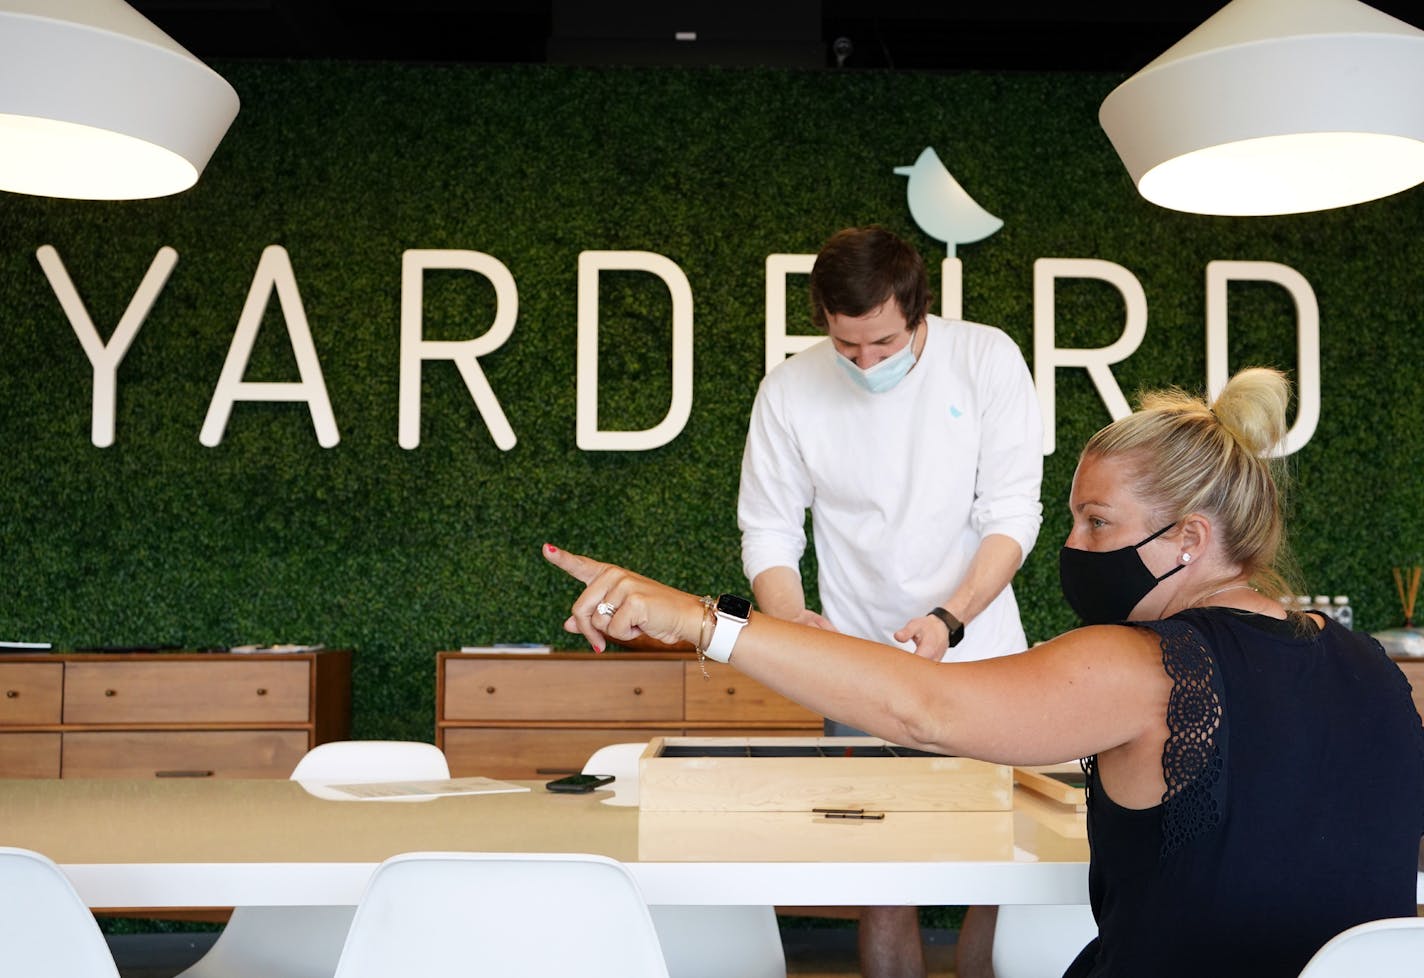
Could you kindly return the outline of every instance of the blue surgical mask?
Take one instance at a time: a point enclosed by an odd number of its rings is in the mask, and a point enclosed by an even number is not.
[[[908,373],[916,361],[913,350],[915,334],[912,330],[910,341],[900,350],[868,368],[861,368],[848,358],[837,352],[835,361],[855,383],[871,393],[882,393],[895,387]]]

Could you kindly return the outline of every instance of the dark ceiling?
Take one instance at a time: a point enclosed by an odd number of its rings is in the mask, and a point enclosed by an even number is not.
[[[937,0],[684,0],[678,3],[649,0],[128,0],[136,8],[201,59],[326,59],[509,64],[513,63],[781,65],[854,69],[1136,71],[1224,5],[1225,0]],[[1424,0],[1377,0],[1372,5],[1416,25],[1424,24]]]

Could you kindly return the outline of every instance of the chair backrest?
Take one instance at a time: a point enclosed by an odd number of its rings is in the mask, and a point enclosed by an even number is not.
[[[664,953],[665,963],[672,978],[720,978],[734,974],[738,978],[786,978],[785,957],[775,910],[772,906],[657,906],[649,909]],[[587,759],[582,774],[614,774],[613,795],[603,800],[604,805],[636,807],[639,803],[639,761],[648,746],[648,741],[611,744],[598,749]]]
[[[670,978],[787,978],[786,959],[775,909],[769,905],[752,906],[655,906],[650,909]]]
[[[1354,926],[1337,935],[1319,949],[1300,973],[1300,978],[1415,978],[1424,973],[1424,918],[1408,917],[1383,919]]]
[[[1059,978],[1085,946],[1097,936],[1098,929],[1090,907],[1083,905],[1003,905],[998,910],[992,949],[992,965],[995,978]]]
[[[546,978],[551,975],[577,975],[581,978],[668,978],[652,919],[632,876],[621,863],[594,854],[404,853],[379,865],[362,896],[334,978],[389,978],[393,975],[486,975],[504,978]]]
[[[612,796],[604,800],[605,804],[616,806],[637,806],[639,802],[639,760],[649,744],[644,741],[607,745],[596,750],[589,758],[581,772],[587,774],[612,774],[616,780],[609,785],[613,792]]]
[[[447,759],[440,749],[430,743],[407,741],[354,740],[329,742],[315,746],[299,760],[291,776],[292,780],[343,780],[351,783],[408,780],[446,779],[450,777]]]
[[[92,914],[84,904],[65,875],[49,858],[29,850],[0,846],[0,973],[10,978],[119,978],[115,962]]]

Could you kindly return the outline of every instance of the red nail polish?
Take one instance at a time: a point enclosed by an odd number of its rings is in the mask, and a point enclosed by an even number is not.
[[[545,547],[546,551],[551,554],[557,553],[557,549],[554,545],[550,544],[546,544]]]

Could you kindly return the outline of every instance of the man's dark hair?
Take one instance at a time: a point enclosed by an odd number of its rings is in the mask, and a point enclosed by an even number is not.
[[[923,260],[914,248],[895,234],[880,226],[843,229],[831,237],[820,250],[811,273],[810,295],[813,324],[822,331],[828,330],[827,316],[832,314],[856,317],[872,312],[892,297],[906,318],[908,327],[913,328],[925,318],[930,298],[927,275]]]

